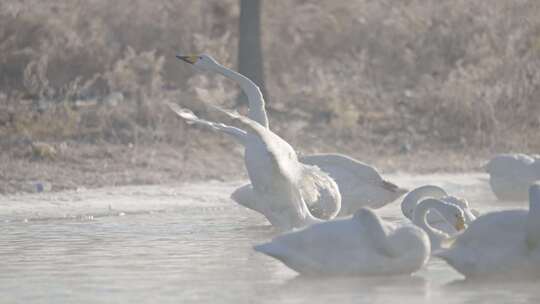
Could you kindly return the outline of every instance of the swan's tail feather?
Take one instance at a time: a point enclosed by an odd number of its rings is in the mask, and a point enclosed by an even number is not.
[[[402,188],[395,184],[386,180],[382,180],[382,187],[387,190],[393,193],[397,193],[404,194],[408,192],[408,189]]]
[[[285,256],[285,252],[283,252],[282,248],[276,244],[271,242],[267,243],[265,243],[257,245],[256,245],[252,248],[256,251],[280,260],[284,260]]]
[[[207,127],[224,133],[230,135],[243,144],[245,142],[246,132],[238,128],[231,126],[226,125],[222,123],[217,123],[202,119],[195,115],[191,110],[181,107],[176,104],[172,103],[167,103],[170,109],[189,124],[195,124]]]

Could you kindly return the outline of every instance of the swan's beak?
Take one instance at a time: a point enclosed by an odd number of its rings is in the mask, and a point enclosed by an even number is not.
[[[455,227],[457,231],[461,231],[465,229],[466,228],[465,223],[465,222],[464,218],[460,216],[460,218],[459,216],[456,222]]]
[[[198,56],[189,55],[189,56],[176,55],[177,58],[188,63],[193,64],[198,60]]]

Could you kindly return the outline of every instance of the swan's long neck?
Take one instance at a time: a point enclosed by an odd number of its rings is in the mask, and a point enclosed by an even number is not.
[[[440,198],[446,196],[447,194],[443,189],[437,186],[433,185],[426,185],[415,189],[408,193],[404,198],[401,204],[402,213],[408,218],[412,220],[414,211],[418,202],[426,198],[432,197],[433,198]]]
[[[436,199],[426,199],[419,203],[415,209],[413,217],[413,223],[423,229],[428,235],[432,244],[432,247],[438,248],[443,240],[449,237],[449,235],[433,227],[428,223],[427,218],[428,211],[431,209],[437,210],[444,217],[445,212],[444,207],[444,203]]]
[[[387,255],[391,255],[392,256],[396,254],[393,249],[391,245],[388,241],[388,233],[384,227],[382,222],[380,218],[376,214],[376,213],[369,209],[361,208],[353,215],[353,219],[357,220],[367,232],[367,236],[370,238],[371,242],[375,249]]]
[[[258,86],[248,78],[241,74],[232,70],[228,69],[223,66],[218,64],[219,65],[212,66],[214,70],[224,76],[237,82],[240,86],[242,90],[246,95],[248,99],[249,103],[248,117],[262,125],[266,128],[268,128],[269,124],[267,116],[265,109],[265,104],[264,99],[260,90]]]
[[[532,185],[530,188],[529,195],[530,203],[529,208],[529,212],[527,220],[527,228],[526,237],[528,246],[531,250],[540,247],[540,185]]]

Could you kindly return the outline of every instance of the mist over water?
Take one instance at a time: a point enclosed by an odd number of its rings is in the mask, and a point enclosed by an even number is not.
[[[0,215],[0,292],[3,302],[25,302],[55,303],[64,302],[89,303],[102,302],[193,303],[197,302],[248,303],[327,303],[332,300],[347,303],[452,303],[485,302],[500,303],[539,302],[540,294],[534,283],[521,282],[501,283],[465,283],[462,277],[439,259],[432,259],[425,268],[412,276],[364,278],[312,278],[300,276],[275,260],[253,251],[251,246],[268,240],[277,233],[262,217],[233,203],[227,196],[239,183],[210,182],[179,187],[166,186],[127,187],[36,195],[0,196],[0,203],[5,207]],[[503,203],[495,201],[486,183],[487,176],[479,174],[410,176],[397,174],[388,177],[401,185],[412,187],[430,182],[445,187],[449,193],[466,197],[473,207],[483,212],[505,208],[526,207],[526,203]],[[403,221],[399,208],[399,201],[379,210],[385,218],[396,221]]]

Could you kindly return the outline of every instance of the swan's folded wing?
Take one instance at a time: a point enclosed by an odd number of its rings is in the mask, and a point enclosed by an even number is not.
[[[339,219],[315,224],[302,229],[285,233],[274,238],[271,243],[274,251],[286,252],[307,255],[316,260],[328,260],[333,258],[337,258],[336,255],[342,255],[351,244],[362,240],[363,236],[362,232],[357,230],[359,226],[353,224],[351,219]]]
[[[345,182],[353,178],[359,178],[366,182],[370,182],[377,183],[383,180],[377,170],[370,166],[345,155],[334,153],[330,153],[328,154],[320,154],[304,155],[300,157],[300,161],[304,163],[317,166],[332,176],[336,181]]]

